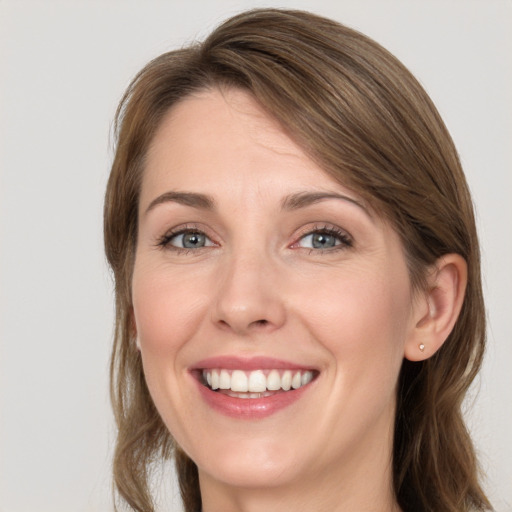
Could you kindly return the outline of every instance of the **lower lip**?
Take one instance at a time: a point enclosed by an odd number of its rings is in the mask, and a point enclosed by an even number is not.
[[[252,420],[265,418],[274,414],[286,408],[299,400],[309,388],[314,381],[295,390],[277,393],[271,396],[259,398],[249,398],[245,399],[233,397],[212,390],[196,380],[201,396],[208,405],[216,411],[227,416],[242,419]]]

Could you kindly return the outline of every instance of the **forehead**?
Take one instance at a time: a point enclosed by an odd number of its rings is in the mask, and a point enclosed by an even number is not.
[[[276,120],[269,116],[250,93],[241,89],[229,88],[212,88],[198,91],[187,96],[170,108],[155,135],[150,150],[158,149],[159,140],[175,137],[180,138],[180,131],[186,137],[197,135],[207,136],[220,135],[219,128],[228,136],[238,136],[230,141],[239,144],[241,140],[250,139],[253,143],[262,145],[278,152],[303,153],[286,135]],[[200,143],[201,139],[197,138],[195,142]]]
[[[245,91],[233,89],[223,90],[213,89],[199,92],[184,99],[170,109],[163,119],[153,139],[148,152],[143,180],[141,202],[150,201],[151,196],[166,189],[189,190],[210,194],[220,189],[237,189],[238,195],[248,196],[263,188],[294,192],[294,188],[324,190],[333,188],[339,191],[348,191],[310,159],[304,152],[284,131],[276,121],[266,114],[253,97]]]

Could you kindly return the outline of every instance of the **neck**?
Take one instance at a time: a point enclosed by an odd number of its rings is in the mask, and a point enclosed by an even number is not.
[[[391,490],[378,489],[374,488],[368,495],[350,491],[348,493],[346,487],[343,492],[336,492],[336,489],[330,489],[331,492],[327,493],[318,488],[308,489],[303,487],[300,493],[285,490],[281,488],[277,490],[261,489],[240,489],[236,492],[225,493],[211,488],[207,491],[202,492],[203,504],[203,512],[259,512],[263,509],[267,512],[281,512],[285,511],[302,512],[354,512],[400,512],[400,509],[394,498]]]

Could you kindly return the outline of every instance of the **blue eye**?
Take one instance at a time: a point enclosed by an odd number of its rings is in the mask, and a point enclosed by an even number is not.
[[[352,241],[347,234],[341,231],[330,229],[324,229],[311,232],[302,237],[297,244],[298,247],[313,249],[327,250],[332,249],[338,246],[348,247],[352,245]]]
[[[204,233],[194,230],[186,230],[176,233],[172,233],[165,236],[160,243],[160,245],[180,249],[200,249],[200,248],[213,246],[214,244]]]
[[[340,240],[337,240],[335,236],[323,233],[312,233],[305,236],[299,241],[298,246],[301,247],[317,249],[328,249],[340,244]]]

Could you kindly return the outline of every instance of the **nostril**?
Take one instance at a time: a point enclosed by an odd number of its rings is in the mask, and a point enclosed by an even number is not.
[[[264,319],[253,322],[253,324],[259,326],[266,326],[268,323],[268,321]]]

